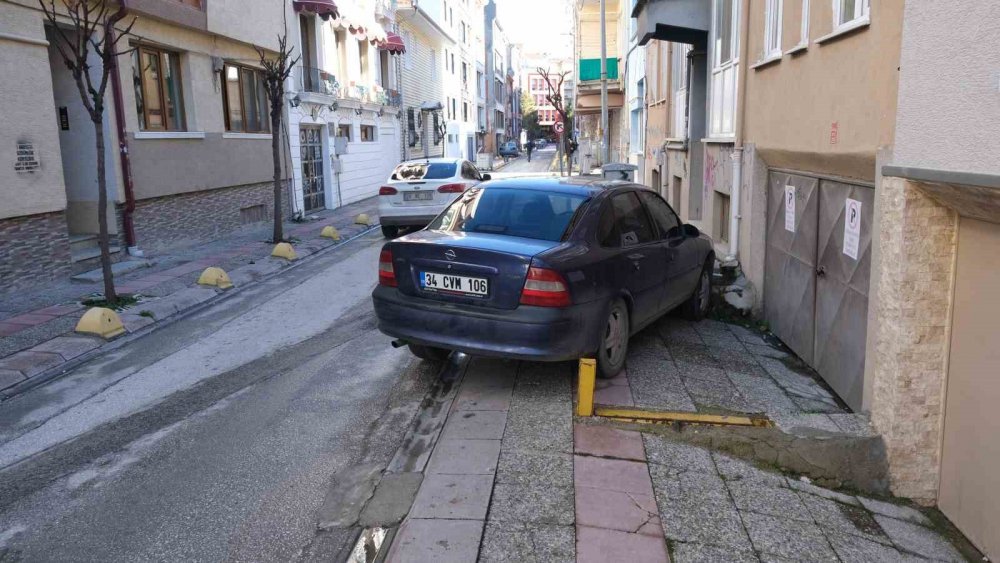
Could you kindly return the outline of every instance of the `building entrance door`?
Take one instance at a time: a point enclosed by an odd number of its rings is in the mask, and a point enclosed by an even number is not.
[[[321,128],[315,127],[301,126],[300,131],[300,149],[302,173],[302,183],[304,207],[305,211],[311,211],[324,208],[325,202],[324,161]]]

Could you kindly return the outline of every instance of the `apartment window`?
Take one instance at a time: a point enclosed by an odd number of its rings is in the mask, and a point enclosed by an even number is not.
[[[406,70],[413,70],[413,56],[414,49],[409,47],[403,55],[403,65]],[[402,34],[404,43],[406,45],[414,45],[412,32],[404,30]]]
[[[430,69],[430,74],[431,80],[436,80],[438,77],[437,65],[436,50],[432,49],[431,48]]]
[[[347,56],[347,32],[343,29],[339,29],[335,31],[335,40],[337,52],[338,72],[337,72],[339,81],[343,86],[347,85],[346,77],[348,76],[347,67],[348,69]]]
[[[810,4],[810,0],[802,0],[801,9],[801,24],[799,45],[808,45],[809,39],[809,24]]]
[[[716,213],[715,220],[715,239],[723,243],[728,243],[730,239],[730,199],[729,195],[718,192],[714,192],[715,196],[715,209]]]
[[[483,72],[477,71],[477,88],[478,96],[481,100],[484,96],[485,86],[485,80]]]
[[[464,62],[463,62],[461,66],[462,71],[461,75],[463,84],[467,84],[468,80],[468,64]]]
[[[224,70],[223,100],[224,100],[226,130],[233,132],[258,133],[266,133],[270,131],[268,116],[268,106],[262,77],[259,71],[245,67],[226,64]]]
[[[869,18],[870,6],[869,4],[870,0],[834,0],[834,9],[835,27],[839,28],[851,24],[863,22]]]
[[[366,143],[376,142],[376,129],[374,125],[368,125],[362,124],[360,127],[360,138],[361,142]]]
[[[366,41],[358,41],[360,80],[362,84],[366,85],[371,82],[371,74],[369,54],[369,43]]]
[[[336,136],[346,138],[348,142],[352,142],[352,127],[350,123],[346,123],[344,124],[338,124],[336,131]]]
[[[765,41],[763,57],[766,59],[771,58],[780,57],[782,53],[781,46],[782,8],[783,0],[766,0],[765,9]]]
[[[688,56],[691,46],[684,44],[672,43],[671,68],[672,115],[671,136],[680,139],[687,139],[687,103]]]
[[[454,54],[453,52],[450,56],[450,70],[452,75],[454,75],[456,71],[455,58]]]
[[[737,23],[739,22],[739,0],[713,0],[714,21],[712,31],[713,58],[712,63],[710,119],[710,137],[732,137],[735,133],[735,117],[738,65],[739,36]]]
[[[467,102],[463,102],[462,121],[464,122],[468,122],[469,120],[469,105]]]
[[[182,96],[179,57],[177,53],[141,46],[133,54],[133,77],[137,109],[141,130],[152,131],[180,131],[186,129],[185,117]]]
[[[483,106],[477,106],[477,119],[481,129],[486,127],[485,118],[485,110]]]
[[[633,153],[639,153],[644,152],[644,138],[643,134],[645,126],[644,119],[644,106],[645,86],[644,79],[640,79],[637,83],[637,96],[633,103],[633,108],[630,113],[630,151]]]
[[[457,101],[454,97],[451,100],[451,117],[453,120],[457,118]]]
[[[464,21],[463,23],[462,21],[461,26],[462,42],[467,44],[467,27]]]

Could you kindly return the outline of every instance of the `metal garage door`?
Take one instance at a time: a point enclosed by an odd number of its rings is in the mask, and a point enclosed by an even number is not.
[[[767,245],[764,297],[766,317],[773,332],[819,373],[851,408],[860,410],[862,401],[867,317],[871,238],[874,192],[872,188],[774,171],[769,176]]]
[[[995,560],[1000,554],[1000,427],[1000,418],[995,415],[1000,399],[1000,347],[998,343],[998,320],[1000,316],[1000,300],[995,296],[1000,283],[1000,226],[963,217],[960,220],[953,310],[939,498],[939,507],[978,547]]]

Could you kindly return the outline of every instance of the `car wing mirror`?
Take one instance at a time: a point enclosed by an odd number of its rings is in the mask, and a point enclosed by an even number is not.
[[[492,179],[490,174],[482,174],[481,181],[488,181]]]
[[[687,237],[695,238],[699,237],[701,233],[699,229],[695,226],[691,224],[684,224],[682,228],[683,234]]]

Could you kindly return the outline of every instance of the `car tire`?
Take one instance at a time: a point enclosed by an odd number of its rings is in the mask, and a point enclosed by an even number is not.
[[[411,353],[421,359],[434,362],[443,362],[448,358],[450,351],[445,349],[414,344],[409,344],[408,346]]]
[[[686,319],[692,321],[699,321],[705,318],[710,308],[711,300],[711,261],[707,261],[699,275],[698,282],[692,294],[685,303],[681,307],[682,316]]]
[[[604,379],[609,379],[617,376],[624,369],[630,335],[629,312],[624,300],[618,299],[612,303],[600,334],[600,343],[597,353],[597,377]]]
[[[399,226],[382,226],[381,229],[382,233],[385,238],[390,239],[394,238],[398,236],[399,230]]]

